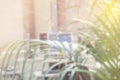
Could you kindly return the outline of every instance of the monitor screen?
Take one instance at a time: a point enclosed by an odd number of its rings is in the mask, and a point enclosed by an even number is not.
[[[66,42],[71,43],[71,34],[67,33],[62,33],[58,35],[58,41],[61,42]]]
[[[49,36],[49,40],[59,42],[57,43],[61,43],[64,42],[71,43],[72,39],[71,38],[71,34],[69,33],[56,33],[58,34],[54,33],[50,33]],[[50,52],[58,52],[60,50],[56,47],[52,46],[51,48],[50,46]],[[53,43],[57,44],[55,42]]]
[[[50,41],[57,41],[58,37],[56,33],[49,33],[48,36]],[[51,46],[49,52],[58,52],[59,51],[58,48],[54,47],[56,46]]]
[[[63,42],[71,43],[72,42],[71,34],[70,33],[42,33],[40,34],[40,40],[50,40],[50,41],[53,41],[53,43],[57,44],[57,43],[60,43],[61,44]],[[59,52],[59,49],[57,47],[54,46],[50,46],[49,51],[51,54],[55,52]],[[40,45],[41,50],[44,51],[46,49],[46,44],[42,44]],[[58,42],[56,43],[56,42]]]

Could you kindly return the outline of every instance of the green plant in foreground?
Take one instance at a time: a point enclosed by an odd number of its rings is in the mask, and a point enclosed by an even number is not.
[[[93,22],[88,22],[80,20],[80,22],[82,22],[88,25],[89,25],[90,28],[97,38],[97,41],[95,42],[95,46],[91,48],[93,49],[90,50],[94,51],[93,55],[96,59],[99,64],[101,65],[100,68],[95,71],[96,79],[97,80],[120,80],[120,63],[119,65],[120,61],[120,33],[119,29],[120,31],[120,1],[118,0],[111,0],[107,1],[103,0],[103,2],[97,1],[95,7],[99,7],[98,8],[100,12],[100,14],[93,14],[93,17],[94,15],[96,20]],[[100,6],[101,5],[103,6]]]
[[[94,0],[93,7],[91,8],[92,10],[91,12],[92,17],[90,17],[89,16],[90,20],[89,21],[85,21],[81,19],[76,19],[76,20],[88,25],[88,27],[95,36],[91,40],[93,39],[93,42],[95,38],[96,39],[94,43],[95,43],[93,46],[91,43],[90,50],[92,54],[96,59],[96,60],[99,64],[100,65],[98,69],[96,69],[94,73],[95,73],[96,80],[120,80],[120,48],[120,31],[120,1],[118,0],[111,0],[107,1],[103,0],[100,1]],[[96,7],[99,12],[99,13],[96,14],[94,10],[96,10]],[[91,18],[94,17],[94,21],[93,19],[91,22]]]
[[[103,0],[99,1],[98,0],[94,0],[94,4],[91,6],[93,6],[91,9],[91,15],[95,17],[94,18],[93,22],[91,21],[86,22],[88,21],[78,20],[81,22],[87,24],[89,28],[95,36],[91,39],[89,40],[96,39],[93,46],[93,44],[90,43],[90,47],[89,45],[88,48],[83,44],[79,44],[79,49],[81,53],[85,53],[89,52],[93,55],[97,62],[98,64],[99,62],[100,67],[94,70],[92,73],[94,73],[95,79],[96,80],[120,80],[120,55],[120,36],[119,38],[120,32],[120,1],[118,0],[111,0],[107,1]],[[61,76],[60,75],[60,80],[65,80],[65,77],[67,73],[71,73],[69,77],[69,80],[77,80],[77,79],[79,75],[80,77],[81,73],[84,80],[89,80],[89,76],[87,77],[91,72],[87,70],[85,66],[83,66],[83,64],[86,59],[81,57],[81,55],[79,58],[80,53],[76,49],[73,53],[70,48],[70,46],[69,48],[65,42],[64,44],[62,43],[53,42],[50,44],[51,43],[46,43],[48,44],[56,46],[61,51],[59,52],[64,53],[65,58],[68,59],[69,63],[65,63],[60,60],[61,61],[57,63],[52,66],[47,70],[46,70],[44,75],[48,73],[50,70],[56,66],[64,63],[65,65],[59,72]],[[41,64],[43,64],[43,69],[45,65],[45,61],[48,57],[47,54],[47,50],[46,53],[46,57],[45,55],[44,60],[39,62],[39,65],[38,62],[36,67],[35,62],[36,61],[34,61],[38,46],[41,42],[42,41],[39,41],[34,43],[28,48],[26,50],[23,62],[21,65],[21,80],[26,76],[26,73],[28,75],[29,79],[29,80],[33,80],[34,78],[33,74],[37,67],[41,67]],[[0,80],[7,80],[7,78],[2,78],[2,69],[6,68],[7,67],[11,64],[12,57],[13,55],[15,59],[12,63],[14,67],[14,74],[17,70],[17,63],[18,65],[17,58],[18,60],[19,56],[21,53],[20,51],[25,48],[24,46],[26,45],[28,41],[19,41],[11,43],[9,46],[8,46],[4,48],[3,46],[0,50],[0,53],[1,51],[0,57],[2,57],[2,51],[6,51],[7,55],[3,56],[0,66],[1,70],[0,71]],[[34,54],[32,58],[32,62],[28,65],[30,66],[27,65],[28,56],[31,50],[32,47],[33,51]],[[95,8],[99,9],[100,14],[94,14],[94,8]],[[14,80],[15,77],[12,77],[12,80]],[[16,54],[13,53],[17,50]],[[27,71],[28,67],[30,69]],[[93,10],[93,14],[92,12]]]

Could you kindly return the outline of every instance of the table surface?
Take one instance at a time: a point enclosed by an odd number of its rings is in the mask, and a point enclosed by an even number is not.
[[[15,71],[5,71],[3,69],[2,74],[3,75],[13,75],[14,73],[14,75],[17,74],[21,74],[21,70],[18,70],[14,72],[16,73],[13,72]]]
[[[68,59],[60,58],[49,58],[45,59],[42,57],[36,57],[33,59],[28,59],[30,58],[26,59],[27,61],[27,62],[34,61],[32,60],[37,61],[44,61],[48,63],[49,63],[52,62],[50,63],[54,62],[52,63],[56,62],[60,62],[58,61],[63,62],[68,62]],[[23,62],[25,59],[26,58],[20,57],[22,58],[18,58],[18,62]]]
[[[46,77],[57,77],[61,74],[57,73],[49,73],[44,76]],[[37,77],[42,77],[43,76],[41,71],[37,71],[33,73],[35,74],[34,75]]]

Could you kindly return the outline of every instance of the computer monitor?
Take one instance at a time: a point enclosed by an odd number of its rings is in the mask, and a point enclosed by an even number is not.
[[[40,37],[39,35],[40,40],[46,41],[47,39],[48,41],[48,34],[46,33],[40,33]],[[43,43],[41,43],[40,46],[40,51],[45,52],[47,48],[48,45]]]
[[[58,37],[58,41],[61,42],[66,42],[71,43],[72,41],[71,34],[69,33],[59,33]]]
[[[50,32],[52,33],[42,33],[40,34],[40,38],[41,40],[45,40],[48,41],[46,40],[53,41],[53,43],[57,44],[55,42],[61,43],[60,44],[64,42],[71,43],[72,42],[72,38],[71,33],[54,33]],[[47,51],[51,54],[55,54],[53,53],[59,52],[59,49],[55,46],[50,46],[49,51]],[[41,50],[43,50],[47,47],[44,47],[47,45],[43,44],[41,46]]]

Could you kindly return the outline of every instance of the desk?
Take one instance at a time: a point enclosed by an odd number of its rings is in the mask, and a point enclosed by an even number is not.
[[[49,73],[45,75],[45,77],[46,79],[50,77],[51,78],[58,78],[60,74],[58,73]],[[43,75],[41,71],[38,71],[34,72],[34,74],[36,78],[36,80],[40,80],[38,79],[42,78]]]
[[[58,62],[62,62],[65,63],[68,62],[68,59],[63,59],[62,57],[60,60],[59,58],[53,58],[53,57],[52,58],[50,57],[44,60],[44,58],[43,57],[36,57],[34,59],[35,64],[36,62],[41,62],[41,61],[44,61],[46,65],[47,64],[47,65],[45,69],[49,68],[49,66],[51,63],[58,63]],[[34,75],[36,79],[39,80],[40,78],[42,78],[42,72],[41,72],[42,70],[41,71],[39,66],[39,70],[36,70],[34,71]],[[50,78],[56,78],[56,77],[59,77],[59,73],[50,73],[45,75],[45,78],[51,77]],[[25,58],[22,57],[22,58],[18,58],[18,60],[17,60],[18,62],[24,62]],[[30,59],[28,58],[28,59],[26,59],[26,63],[31,63],[33,61],[33,59]],[[40,64],[42,64],[40,63]],[[27,68],[28,69],[28,67]],[[37,65],[38,65],[38,64]],[[42,69],[42,68],[41,69]]]
[[[68,62],[68,59],[64,59],[54,58],[49,58],[45,59],[41,57],[35,57],[34,61],[44,61],[44,59],[46,63],[56,63],[60,61],[63,62]],[[25,59],[26,58],[21,57],[23,58],[18,58],[17,62],[18,61],[19,62],[23,62]],[[28,59],[30,58],[26,59],[28,61],[26,62],[30,62],[34,60],[32,59]]]
[[[53,63],[64,62],[62,63],[68,62],[68,59],[60,59],[56,58],[58,59],[52,58],[47,58],[45,61],[46,64],[47,62],[49,66],[52,62]],[[59,74],[58,70],[57,72],[51,72],[47,74],[44,76],[45,78],[45,80],[47,80],[47,78],[58,78],[60,74]],[[34,75],[36,79],[37,80],[38,80],[42,78],[43,78],[43,75],[41,70],[37,71],[36,72],[35,70]],[[35,62],[37,60],[45,60],[41,58],[37,59],[39,58],[35,58]],[[30,60],[29,59],[29,61],[30,61]]]
[[[21,77],[21,72],[22,71],[18,70],[14,73],[14,71],[5,71],[3,70],[1,74],[4,78],[7,77],[12,77],[10,78],[15,77],[17,76],[17,80],[19,80],[23,77]]]

